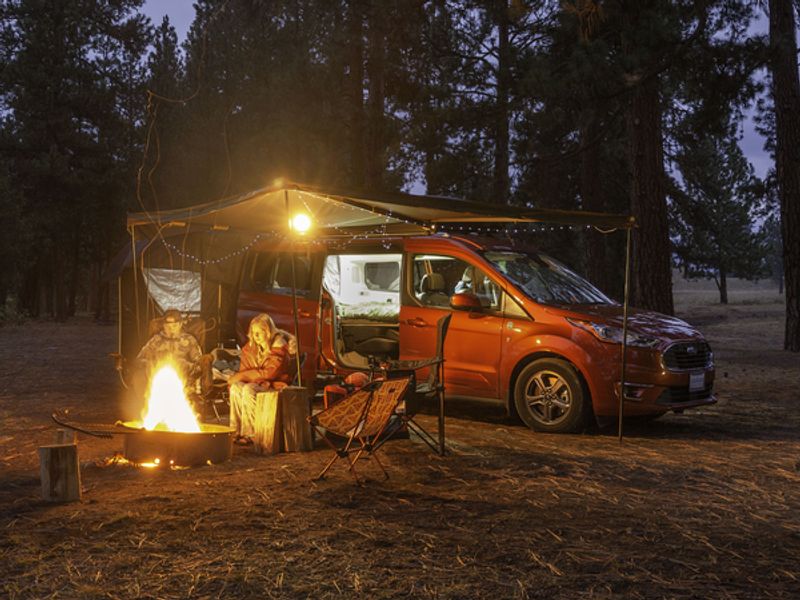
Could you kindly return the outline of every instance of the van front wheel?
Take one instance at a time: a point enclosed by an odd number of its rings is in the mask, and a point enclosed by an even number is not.
[[[542,358],[532,362],[523,369],[516,380],[514,398],[517,411],[525,424],[536,431],[560,433],[565,432],[576,432],[582,430],[587,420],[588,398],[577,372],[567,361],[553,358]]]

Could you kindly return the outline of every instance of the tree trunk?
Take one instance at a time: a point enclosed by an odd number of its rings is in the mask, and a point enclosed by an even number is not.
[[[665,191],[661,123],[660,82],[658,77],[652,76],[634,89],[628,113],[628,135],[631,178],[631,205],[638,227],[635,231],[633,277],[633,304],[637,307],[672,315],[674,311],[671,283],[671,264]]]
[[[373,190],[381,190],[386,160],[386,154],[384,129],[385,95],[385,21],[383,3],[372,0],[369,23],[369,46],[367,66],[367,73],[369,81],[367,151],[366,162],[366,188]]]
[[[363,9],[361,0],[349,0],[349,71],[348,92],[350,107],[350,116],[349,120],[350,130],[350,152],[351,156],[350,167],[351,179],[350,183],[357,188],[363,187],[365,177],[365,140],[363,88],[364,80],[364,73],[363,56],[364,52],[363,33]]]
[[[79,281],[81,276],[80,263],[80,238],[78,233],[73,236],[72,261],[68,285],[68,296],[66,300],[66,316],[72,317],[76,314],[77,306],[77,298],[79,285]]]
[[[800,352],[800,82],[798,78],[797,47],[795,32],[795,18],[792,0],[769,0],[772,89],[775,111],[776,149],[776,164],[778,191],[780,197],[786,314],[784,348],[793,352]]]
[[[61,252],[56,251],[55,269],[53,271],[52,276],[54,288],[54,309],[53,316],[57,322],[64,322],[67,318],[67,288],[65,278],[66,267],[64,258]]]
[[[597,112],[593,109],[588,109],[587,117],[581,130],[582,141],[580,190],[582,201],[582,208],[588,211],[605,212],[604,197],[602,189],[600,146],[590,142],[596,137],[599,127]],[[608,279],[608,268],[606,264],[606,248],[605,235],[594,229],[586,231],[587,261],[587,275],[589,280],[604,292],[609,293]]]
[[[498,53],[495,130],[494,176],[493,187],[494,203],[505,205],[508,201],[510,188],[509,177],[509,117],[509,88],[511,55],[509,37],[509,10],[507,0],[496,0],[496,19],[498,30]]]
[[[727,279],[726,270],[723,268],[719,268],[719,278],[718,285],[720,296],[720,303],[727,305],[728,301]]]

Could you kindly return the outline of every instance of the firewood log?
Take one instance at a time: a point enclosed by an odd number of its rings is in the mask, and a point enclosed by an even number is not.
[[[68,502],[81,500],[81,487],[79,463],[77,445],[73,443],[44,446],[39,448],[41,482],[42,486],[42,496],[44,500],[52,502]]]

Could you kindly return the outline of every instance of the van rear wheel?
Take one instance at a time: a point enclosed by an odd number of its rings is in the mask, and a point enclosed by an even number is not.
[[[560,433],[581,431],[586,424],[588,412],[588,396],[578,374],[572,365],[564,360],[552,358],[542,358],[532,362],[523,369],[516,381],[514,397],[516,409],[525,424],[536,431]]]

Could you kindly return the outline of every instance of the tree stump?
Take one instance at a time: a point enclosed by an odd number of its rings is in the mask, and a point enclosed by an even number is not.
[[[280,391],[280,408],[284,447],[286,452],[305,451],[313,451],[313,441],[310,423],[307,421],[310,414],[310,407],[307,388],[303,387],[289,386]]]
[[[70,444],[56,444],[39,448],[41,482],[42,486],[42,496],[45,501],[56,502],[68,502],[81,500],[81,484],[77,445],[72,443]]]
[[[255,418],[255,435],[253,440],[255,451],[260,454],[276,454],[280,452],[282,443],[282,434],[279,392],[272,390],[257,393],[256,397]]]

